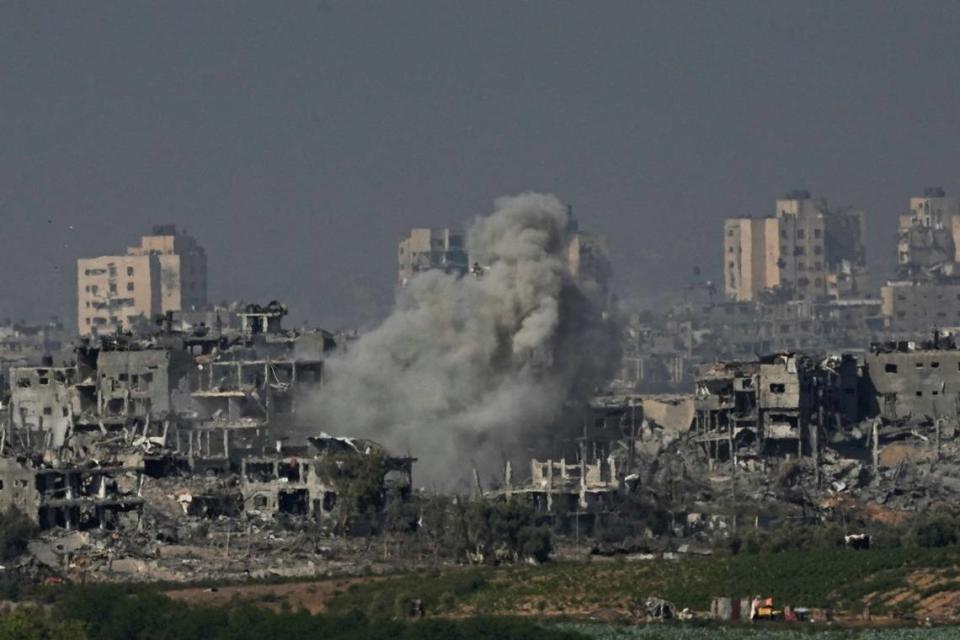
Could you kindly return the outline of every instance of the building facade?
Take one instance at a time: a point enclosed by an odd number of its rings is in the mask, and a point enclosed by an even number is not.
[[[918,333],[926,335],[934,329],[960,327],[960,281],[956,280],[950,281],[906,280],[902,281],[889,282],[881,288],[882,309],[889,330],[896,333]]]
[[[448,228],[439,229],[413,228],[409,236],[400,241],[398,248],[398,283],[405,286],[414,275],[421,272],[436,269],[460,275],[466,274],[468,267],[468,260],[465,248],[463,235],[453,232]]]
[[[199,309],[207,305],[207,260],[205,250],[188,234],[178,231],[175,225],[154,226],[152,235],[141,237],[141,246],[128,248],[128,254],[132,256],[156,256],[159,263],[159,284],[161,312]]]
[[[730,299],[741,302],[755,300],[762,292],[780,288],[790,299],[799,300],[835,299],[859,296],[867,289],[865,250],[863,242],[864,216],[862,211],[850,208],[831,211],[823,200],[813,200],[808,191],[795,191],[776,201],[776,216],[764,218],[731,218],[726,220],[724,230],[724,258],[725,292]]]
[[[926,188],[923,196],[910,198],[908,212],[900,215],[898,233],[898,266],[902,274],[911,274],[934,268],[940,265],[960,263],[960,198],[947,195],[941,187]]]
[[[792,290],[796,299],[813,299],[827,295],[826,241],[824,213],[810,197],[807,192],[794,192],[783,199],[777,200],[776,207],[780,238],[780,279],[782,285]]]
[[[77,294],[78,304],[78,334],[83,335],[112,332],[119,328],[129,329],[138,322],[149,322],[155,315],[171,311],[198,309],[207,304],[207,266],[205,250],[191,237],[179,231],[173,225],[155,226],[152,235],[142,237],[140,246],[129,248],[126,255],[106,256],[78,260]]]
[[[780,271],[778,267],[779,256],[778,221],[774,218],[753,218],[746,217],[726,219],[724,232],[725,280],[725,290],[728,297],[733,300],[743,302],[755,300],[761,292],[778,286]]]
[[[960,353],[953,344],[945,345],[918,344],[910,342],[875,345],[866,359],[868,378],[879,415],[889,420],[933,420],[945,418],[955,421],[960,407]]]

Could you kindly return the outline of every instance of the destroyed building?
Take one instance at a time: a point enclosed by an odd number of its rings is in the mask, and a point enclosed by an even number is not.
[[[337,522],[345,508],[360,509],[384,505],[387,491],[393,491],[402,499],[408,498],[412,490],[412,472],[413,458],[390,456],[377,444],[367,440],[321,434],[310,438],[310,447],[299,455],[285,454],[282,450],[271,454],[244,458],[240,474],[244,509],[251,512],[267,515],[279,513],[307,516],[319,522]],[[376,486],[375,495],[366,497],[374,504],[345,505],[345,501],[359,499],[355,492],[347,490],[347,485],[358,480],[361,474],[374,474]]]
[[[0,321],[0,387],[8,387],[9,370],[14,367],[40,366],[45,357],[53,357],[59,360],[69,357],[71,346],[71,335],[61,322],[54,318],[48,323],[37,325],[22,323],[14,323],[7,319]]]
[[[877,298],[857,298],[810,300],[765,300],[707,302],[705,306],[678,305],[660,314],[646,313],[632,318],[623,332],[623,357],[616,385],[618,389],[649,393],[676,393],[688,391],[693,383],[697,366],[718,361],[749,360],[760,354],[784,352],[831,353],[865,353],[871,343],[887,336],[881,300]]]
[[[330,471],[352,456],[374,456],[383,462],[379,482],[404,497],[410,496],[413,459],[392,457],[371,442],[328,436],[308,442],[318,432],[298,406],[323,388],[325,355],[338,348],[331,334],[323,331],[289,331],[282,326],[287,307],[275,302],[264,305],[247,305],[231,310],[236,319],[186,326],[169,312],[154,329],[136,334],[122,332],[85,339],[76,348],[69,366],[55,366],[49,357],[39,366],[13,368],[9,386],[9,418],[0,440],[0,506],[18,506],[43,528],[114,527],[128,512],[135,518],[144,502],[140,488],[143,479],[183,476],[237,478],[236,489],[223,493],[190,492],[190,513],[226,513],[234,498],[252,513],[294,513],[309,516],[334,515],[339,488],[345,479]]]
[[[955,423],[960,415],[960,353],[953,338],[937,336],[937,340],[918,343],[906,341],[875,344],[866,358],[866,366],[871,392],[874,412],[889,420],[913,420],[931,423],[941,418]]]
[[[73,423],[74,416],[81,411],[78,393],[75,387],[77,380],[77,371],[75,367],[52,367],[52,360],[48,366],[11,368],[10,406],[9,410],[10,422],[14,433],[25,440],[24,445],[28,447],[58,447],[63,445]]]
[[[859,367],[855,359],[846,357],[818,364],[809,358],[798,354],[786,353],[764,357],[751,362],[730,362],[704,366],[699,371],[696,384],[694,429],[697,439],[712,460],[773,454],[801,457],[817,452],[825,431],[832,430],[837,423],[849,423],[859,419]]]
[[[578,461],[568,461],[564,458],[543,460],[530,459],[530,479],[522,483],[515,483],[512,474],[512,466],[507,462],[502,488],[485,492],[486,497],[497,500],[516,500],[531,507],[538,512],[558,519],[575,518],[578,526],[592,527],[596,519],[613,510],[615,497],[624,492],[624,476],[618,469],[614,456],[589,462],[581,455]]]
[[[194,365],[192,356],[184,350],[156,348],[153,344],[144,349],[134,343],[123,347],[100,351],[97,361],[97,394],[99,415],[108,418],[160,418],[175,412],[175,393],[180,387],[180,383],[193,373]]]
[[[41,465],[30,459],[6,457],[0,457],[0,509],[16,507],[42,528],[60,527],[65,529],[112,528],[119,526],[124,514],[131,514],[133,526],[137,521],[137,515],[144,501],[140,494],[143,468],[138,466],[86,464],[60,467]]]
[[[948,195],[941,187],[930,187],[924,190],[923,196],[910,198],[908,211],[899,216],[897,263],[901,274],[907,276],[925,271],[942,265],[960,262],[960,198]]]

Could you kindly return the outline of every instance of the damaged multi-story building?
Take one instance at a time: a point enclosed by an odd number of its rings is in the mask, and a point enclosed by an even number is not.
[[[21,367],[10,369],[11,380],[9,416],[13,434],[22,439],[25,446],[46,448],[62,446],[70,432],[76,415],[81,411],[76,367],[54,367],[51,359],[39,367]]]
[[[694,430],[698,441],[711,459],[733,459],[773,454],[801,457],[818,451],[825,433],[839,423],[855,422],[859,416],[860,368],[856,359],[848,356],[825,360],[821,363],[800,354],[784,353],[760,358],[754,361],[718,363],[702,367],[698,373],[696,385]]]
[[[143,501],[135,478],[182,474],[237,476],[236,502],[251,513],[287,512],[313,516],[338,512],[331,507],[340,481],[333,467],[321,469],[330,460],[370,454],[384,462],[380,480],[406,497],[410,494],[413,459],[392,457],[372,443],[328,436],[310,440],[317,431],[306,410],[324,385],[324,359],[338,347],[331,333],[319,330],[289,331],[282,326],[287,307],[274,301],[266,305],[249,304],[222,311],[234,317],[203,317],[193,324],[169,311],[149,332],[119,332],[82,340],[69,363],[56,366],[50,356],[37,366],[12,368],[9,386],[8,421],[0,439],[0,507],[18,506],[43,527],[115,526],[119,513],[136,512]],[[195,512],[213,512],[234,500],[196,494]],[[270,479],[255,485],[257,464],[272,468]],[[291,481],[290,451],[296,456],[297,481]],[[260,501],[266,487],[272,487],[266,509]]]
[[[0,503],[4,508],[15,507],[42,528],[62,527],[66,529],[117,528],[127,518],[134,527],[144,500],[140,494],[143,467],[134,465],[89,463],[73,465],[46,465],[27,458],[0,457]]]
[[[279,451],[243,459],[240,473],[244,510],[267,515],[279,513],[307,516],[319,522],[338,523],[346,512],[362,513],[366,509],[383,507],[387,492],[392,492],[400,499],[408,498],[412,490],[412,468],[415,458],[389,455],[380,445],[368,440],[320,434],[309,438],[309,445],[296,452]],[[371,480],[376,488],[372,495],[363,495],[348,488],[351,483],[362,482],[368,487]]]
[[[566,517],[570,516],[583,517],[589,522],[596,516],[612,508],[612,498],[622,492],[623,477],[617,470],[615,458],[611,456],[604,459],[596,459],[590,462],[583,458],[578,461],[530,459],[530,482],[515,486],[512,477],[512,472],[508,464],[503,488],[486,493],[490,497],[509,500],[519,500],[539,511]]]
[[[436,270],[462,275],[468,272],[468,259],[462,234],[454,232],[447,228],[438,229],[422,228],[413,228],[408,236],[398,243],[398,284],[405,285],[415,274],[429,270]]]
[[[889,337],[897,339],[921,339],[934,329],[960,327],[960,197],[948,196],[941,187],[932,187],[925,190],[923,196],[910,198],[908,211],[900,216],[898,232],[897,267],[898,276],[881,287],[884,316]]]
[[[750,359],[759,354],[782,352],[836,353],[841,352],[866,352],[870,343],[882,339],[886,334],[881,300],[874,297],[836,300],[807,300],[732,302],[713,302],[701,307],[679,305],[660,317],[649,314],[642,321],[638,318],[631,321],[624,332],[621,369],[616,381],[618,388],[648,393],[685,392],[693,384],[697,366],[717,361]]]
[[[910,198],[908,211],[899,216],[897,265],[902,275],[917,274],[946,265],[960,264],[960,202],[960,198],[948,195],[941,187],[927,187],[922,196]]]
[[[866,366],[871,397],[872,412],[892,421],[924,422],[930,424],[942,419],[955,423],[960,415],[960,352],[953,337],[937,335],[934,339],[922,342],[905,341],[876,343],[866,357]]]

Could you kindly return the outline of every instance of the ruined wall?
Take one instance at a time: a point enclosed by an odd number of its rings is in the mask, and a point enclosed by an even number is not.
[[[958,412],[958,399],[960,395],[960,351],[946,350],[925,350],[908,352],[896,351],[871,353],[866,356],[866,372],[869,377],[869,387],[876,396],[879,411],[886,417],[893,419],[910,417],[917,419],[940,417],[956,419]]]
[[[772,410],[779,409],[799,410],[801,406],[801,382],[795,360],[791,359],[787,361],[774,364],[761,364],[759,379],[759,408]]]
[[[11,396],[10,417],[14,429],[44,432],[44,437],[49,438],[45,444],[54,447],[61,446],[72,424],[73,416],[79,414],[81,410],[79,396],[72,386],[76,381],[76,368],[11,368],[10,392]],[[21,433],[20,438],[28,437]]]
[[[7,457],[0,457],[0,509],[5,511],[11,507],[15,507],[36,522],[38,521],[38,512],[40,497],[35,485],[35,475],[34,471],[20,464],[16,459]]]
[[[887,283],[881,290],[883,309],[890,330],[899,333],[928,333],[935,328],[953,327],[960,326],[960,282],[932,281],[900,281]]]
[[[99,354],[97,380],[100,410],[103,414],[116,416],[131,414],[141,416],[151,415],[158,416],[173,411],[172,393],[182,378],[194,369],[193,359],[186,352],[174,350],[149,349],[125,351],[103,351]]]

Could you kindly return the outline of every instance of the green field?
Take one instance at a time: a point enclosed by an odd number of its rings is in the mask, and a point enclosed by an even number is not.
[[[626,612],[650,595],[668,599],[680,608],[707,610],[713,597],[761,594],[773,596],[778,604],[859,612],[867,599],[874,614],[890,609],[883,596],[899,589],[911,591],[895,607],[906,616],[914,603],[943,591],[960,591],[960,547],[936,549],[889,549],[866,551],[835,550],[683,559],[675,561],[565,563],[499,568],[458,569],[393,577],[373,583],[358,584],[335,596],[328,606],[335,613],[361,612],[371,616],[392,614],[394,603],[416,598],[423,600],[429,612],[501,614],[561,614],[570,616],[607,609]],[[915,589],[917,574],[937,577]]]
[[[285,583],[298,589],[285,591],[267,583],[256,584],[246,598],[235,592],[219,603],[199,597],[220,592],[201,588],[190,600],[168,598],[158,585],[69,585],[34,591],[26,608],[0,617],[0,639],[141,640],[266,640],[293,637],[321,637],[331,640],[419,639],[468,640],[798,640],[815,637],[824,640],[960,640],[960,627],[920,627],[927,619],[956,623],[960,599],[960,546],[935,549],[899,548],[866,551],[832,550],[632,562],[548,563],[537,566],[454,568],[378,578]],[[860,630],[822,623],[721,626],[706,620],[634,625],[624,624],[648,597],[658,596],[695,611],[705,611],[715,596],[744,596],[757,593],[773,596],[777,604],[831,609],[846,624],[869,603],[871,616],[886,614],[886,624],[897,623],[899,628]],[[317,598],[313,616],[285,592]],[[426,619],[407,620],[412,599],[425,604]]]
[[[849,630],[824,630],[811,626],[801,629],[780,630],[771,628],[731,627],[685,627],[681,625],[652,625],[631,627],[604,625],[571,624],[558,626],[596,640],[812,640],[816,638],[822,640],[956,640],[960,635],[960,628],[956,627]]]

